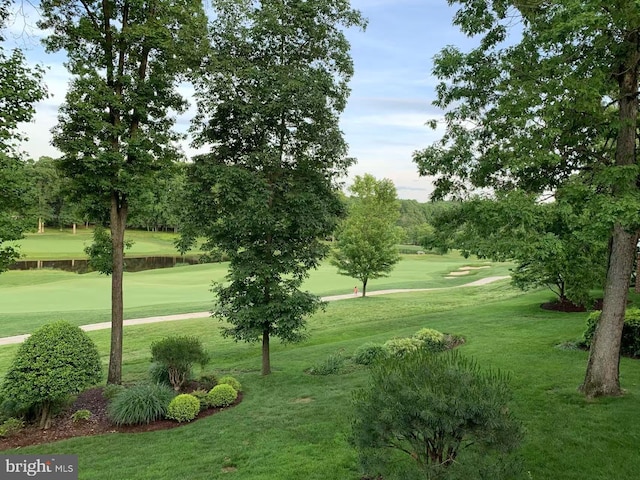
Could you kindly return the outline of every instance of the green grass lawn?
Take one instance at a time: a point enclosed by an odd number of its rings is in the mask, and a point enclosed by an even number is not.
[[[220,323],[209,318],[125,327],[123,372],[125,382],[143,379],[150,364],[150,343],[168,335],[197,335],[213,356],[207,372],[233,374],[244,384],[245,398],[239,406],[173,430],[136,434],[116,434],[79,438],[23,449],[18,453],[79,454],[81,480],[209,479],[312,479],[359,480],[360,474],[355,453],[348,443],[352,391],[367,381],[366,369],[352,369],[340,375],[312,376],[305,373],[307,368],[337,352],[349,356],[359,345],[411,334],[425,326],[466,337],[460,353],[475,357],[481,365],[509,373],[514,393],[511,409],[524,423],[526,435],[522,451],[529,479],[634,479],[640,469],[640,457],[636,454],[640,437],[640,364],[634,360],[621,360],[621,382],[627,393],[621,398],[587,401],[576,391],[584,376],[587,352],[556,348],[559,343],[579,339],[585,325],[586,313],[567,314],[543,311],[538,306],[551,298],[547,291],[524,293],[509,286],[506,280],[491,285],[351,299],[328,304],[326,311],[311,317],[308,327],[309,340],[293,345],[272,344],[272,376],[260,377],[260,345],[239,343],[220,337]],[[78,325],[109,320],[109,279],[96,274],[81,275],[51,271],[9,272],[0,275],[0,336],[29,332],[45,322],[64,318]],[[203,265],[125,274],[126,317],[208,310],[211,305],[210,281],[224,278],[226,264]],[[439,256],[427,255],[404,257],[390,277],[372,281],[371,290],[387,288],[436,288],[459,285],[482,277],[507,274],[509,265],[495,264],[489,269],[474,270],[469,276],[446,280],[447,274],[463,265],[481,265],[455,255]],[[312,274],[305,287],[321,295],[352,292],[354,280],[339,276],[328,263]],[[109,350],[109,330],[88,333],[97,343],[106,372]],[[18,345],[0,346],[0,376],[5,375]]]

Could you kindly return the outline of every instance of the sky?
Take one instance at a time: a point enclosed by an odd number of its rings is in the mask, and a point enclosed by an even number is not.
[[[346,33],[351,44],[355,73],[350,84],[351,92],[348,105],[341,118],[341,126],[350,149],[350,155],[358,160],[350,169],[346,184],[356,175],[371,174],[378,178],[389,178],[395,183],[399,198],[426,202],[432,190],[430,179],[418,176],[416,165],[412,161],[412,153],[428,146],[442,136],[442,131],[427,128],[426,121],[441,119],[444,113],[432,105],[438,81],[431,74],[434,56],[447,45],[456,45],[466,50],[473,42],[463,36],[451,23],[457,7],[450,7],[446,0],[352,0],[352,6],[360,11],[369,20],[365,32],[354,29]],[[45,78],[51,96],[37,105],[34,121],[21,127],[30,139],[21,146],[29,157],[36,159],[44,155],[55,157],[61,155],[51,144],[50,130],[55,125],[58,107],[63,101],[69,77],[63,65],[63,54],[45,54],[38,41],[39,31],[18,21],[8,27],[30,62],[40,62],[48,68]],[[178,129],[186,130],[193,108],[178,121]],[[183,149],[188,157],[196,152],[184,141]],[[27,17],[34,18],[33,12]]]

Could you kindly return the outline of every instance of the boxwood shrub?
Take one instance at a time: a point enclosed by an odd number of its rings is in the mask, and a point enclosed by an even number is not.
[[[200,411],[200,400],[194,396],[189,394],[180,394],[171,400],[168,406],[166,417],[180,422],[188,422],[194,419]]]

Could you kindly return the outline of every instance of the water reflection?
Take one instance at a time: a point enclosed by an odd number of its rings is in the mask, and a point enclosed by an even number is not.
[[[157,256],[153,257],[125,257],[125,271],[132,272],[161,268],[168,268],[180,265],[191,265],[199,263],[199,258],[194,256],[187,256],[183,257],[179,256]],[[32,260],[18,261],[8,269],[15,270],[50,269],[55,269],[79,273],[81,274],[93,271],[88,264],[88,260],[84,259],[71,259],[67,260]]]

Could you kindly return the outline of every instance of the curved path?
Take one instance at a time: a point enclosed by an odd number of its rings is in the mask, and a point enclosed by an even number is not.
[[[509,276],[493,276],[484,278],[465,284],[453,287],[422,288],[420,289],[394,289],[371,291],[367,293],[367,296],[384,295],[388,294],[443,290],[454,288],[468,287],[485,285],[490,283],[509,278]],[[150,317],[135,319],[124,320],[124,326],[138,325],[152,323],[171,321],[209,317],[211,312],[198,312],[192,313]],[[9,337],[0,338],[0,345],[5,345],[21,343],[31,334],[23,334]],[[111,322],[104,322],[79,326],[82,330],[89,331],[107,329],[111,328]],[[356,298],[357,297],[354,293],[321,297],[325,301],[333,301]]]

